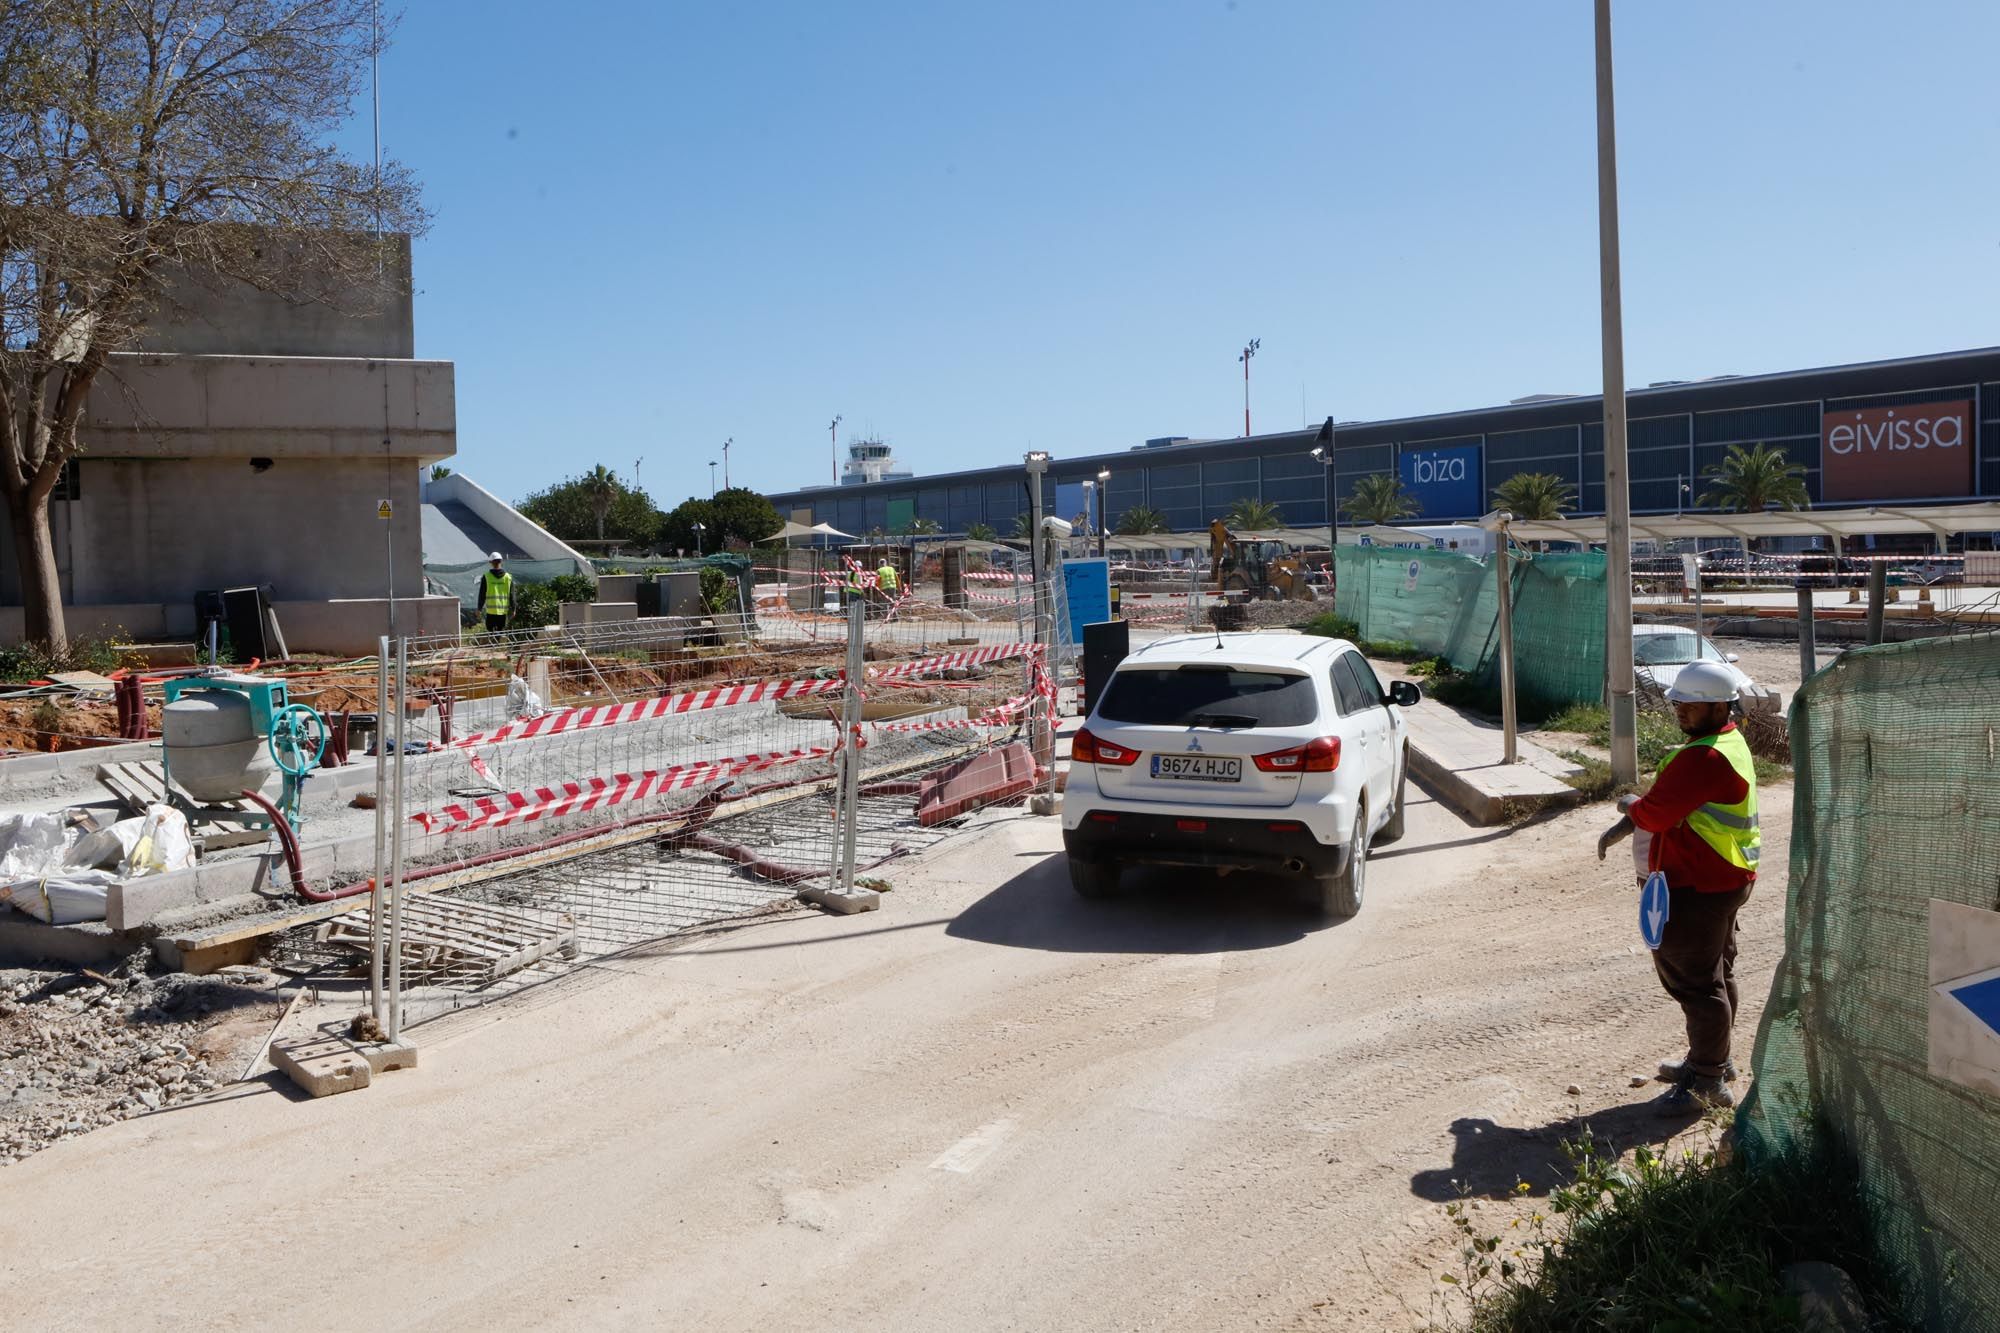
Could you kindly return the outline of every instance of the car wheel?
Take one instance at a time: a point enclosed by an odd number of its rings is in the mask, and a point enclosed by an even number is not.
[[[1320,910],[1326,917],[1340,919],[1352,918],[1361,909],[1364,895],[1367,853],[1366,808],[1358,811],[1351,837],[1347,865],[1342,873],[1320,878]]]
[[[1408,753],[1406,745],[1399,769],[1391,813],[1386,823],[1377,836],[1377,840],[1386,843],[1393,843],[1405,835],[1405,790],[1407,779]]]
[[[1116,863],[1083,859],[1072,855],[1067,860],[1072,889],[1081,897],[1093,899],[1109,896],[1116,891],[1120,878],[1120,868]]]

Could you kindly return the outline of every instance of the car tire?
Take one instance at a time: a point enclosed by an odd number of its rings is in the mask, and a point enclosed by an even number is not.
[[[1364,896],[1367,852],[1366,813],[1364,808],[1358,812],[1352,833],[1346,868],[1338,874],[1321,877],[1319,881],[1319,904],[1322,915],[1331,919],[1347,919],[1356,915],[1361,908]]]
[[[1408,751],[1405,745],[1399,769],[1391,814],[1377,836],[1377,842],[1392,843],[1402,838],[1405,833],[1405,789],[1407,782]]]
[[[1114,862],[1090,860],[1072,856],[1067,858],[1071,886],[1078,895],[1087,899],[1106,898],[1117,891],[1122,869]]]

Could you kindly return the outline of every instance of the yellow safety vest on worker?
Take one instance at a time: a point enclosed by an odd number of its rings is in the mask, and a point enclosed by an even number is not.
[[[481,593],[482,613],[487,616],[506,616],[510,613],[513,583],[512,575],[504,572],[496,575],[490,569],[481,575]]]
[[[1690,741],[1687,747],[1708,746],[1724,757],[1746,784],[1745,798],[1736,804],[1706,803],[1687,816],[1685,824],[1731,866],[1754,872],[1760,856],[1761,842],[1754,761],[1740,730],[1732,729]],[[1679,750],[1669,754],[1659,767],[1662,773]]]
[[[878,586],[885,594],[896,594],[899,590],[899,580],[896,570],[889,563],[884,563],[877,571]]]

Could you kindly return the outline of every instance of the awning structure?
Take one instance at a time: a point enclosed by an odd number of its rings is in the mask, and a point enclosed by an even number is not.
[[[762,539],[766,541],[787,540],[794,538],[809,537],[816,535],[816,530],[812,527],[792,521],[787,521],[780,530]]]
[[[1109,534],[1105,539],[1106,548],[1132,552],[1194,549],[1206,553],[1211,534],[1205,529],[1200,531],[1138,535]],[[1341,545],[1357,545],[1364,536],[1377,545],[1434,545],[1430,534],[1384,525],[1343,525],[1339,529]],[[1301,529],[1239,530],[1232,533],[1237,539],[1250,541],[1276,541],[1293,547],[1326,549],[1327,529],[1320,527]]]
[[[1820,536],[1839,551],[1846,539],[1868,535],[1927,535],[1935,538],[1941,552],[1948,536],[1970,532],[2000,532],[2000,502],[1935,506],[1872,506],[1864,508],[1730,513],[1710,512],[1633,516],[1630,529],[1634,540],[1670,541],[1718,536],[1746,540],[1773,537]],[[1594,516],[1546,520],[1516,520],[1509,525],[1510,535],[1519,541],[1558,541],[1600,546],[1605,540],[1605,518]]]

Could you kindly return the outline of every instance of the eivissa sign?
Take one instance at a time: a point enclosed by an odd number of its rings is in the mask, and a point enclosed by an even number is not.
[[[1822,498],[1826,500],[1865,500],[1964,496],[1973,491],[1973,445],[1970,400],[1827,412],[1822,419]]]

